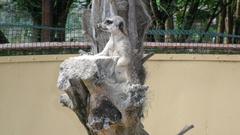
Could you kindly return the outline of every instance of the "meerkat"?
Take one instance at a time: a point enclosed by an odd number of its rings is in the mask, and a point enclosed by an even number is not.
[[[114,16],[104,20],[102,23],[98,24],[98,28],[102,29],[102,30],[110,33],[111,34],[109,40],[106,45],[102,52],[96,55],[103,56],[115,56],[119,57],[119,58],[115,67],[115,72],[116,80],[119,82],[129,82],[130,80],[130,67],[132,55],[132,50],[130,42],[126,31],[126,27],[125,22],[123,18],[119,16]]]

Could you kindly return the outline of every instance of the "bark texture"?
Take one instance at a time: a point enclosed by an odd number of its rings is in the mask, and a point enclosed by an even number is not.
[[[52,16],[52,0],[42,0],[42,25],[45,26],[50,26],[48,27],[52,26],[52,21],[53,23]],[[42,42],[51,41],[51,30],[47,29],[43,29],[41,33],[41,40]]]
[[[92,9],[85,12],[84,22],[85,34],[93,41],[92,53],[95,54],[101,51],[104,47],[110,35],[97,29],[96,25],[101,22],[107,17],[114,15],[119,15],[123,17],[127,23],[128,29],[128,34],[134,54],[133,55],[131,66],[131,75],[132,77],[130,82],[120,82],[116,81],[117,75],[113,72],[119,57],[113,57],[93,55],[86,55],[84,54],[77,57],[73,57],[66,60],[61,64],[58,81],[58,88],[66,93],[60,96],[60,101],[64,106],[68,107],[74,111],[83,125],[84,125],[89,135],[145,135],[149,134],[144,129],[141,120],[144,117],[143,112],[148,86],[144,85],[145,77],[145,71],[143,65],[146,60],[154,54],[143,55],[143,39],[146,31],[151,22],[151,19],[146,9],[148,7],[147,0],[92,0]]]

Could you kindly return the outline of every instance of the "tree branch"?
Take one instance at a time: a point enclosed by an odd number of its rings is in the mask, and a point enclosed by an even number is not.
[[[142,63],[144,63],[156,53],[153,52],[149,52],[151,53],[145,54],[144,55],[142,59]]]
[[[193,128],[194,128],[194,125],[189,125],[191,126],[186,126],[176,135],[183,135],[187,132]]]
[[[220,10],[217,10],[221,4],[221,1],[218,1],[217,5],[214,7],[214,11],[210,18],[206,27],[204,31],[205,32],[207,32],[209,29],[211,25],[213,20],[222,12],[224,8],[220,8]],[[230,1],[222,6],[220,7],[226,7],[227,8],[232,2],[232,0],[230,0]],[[203,42],[202,41],[205,35],[202,35],[200,39],[199,38],[199,42]]]

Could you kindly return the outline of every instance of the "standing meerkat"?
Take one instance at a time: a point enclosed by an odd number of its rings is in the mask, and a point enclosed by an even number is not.
[[[119,82],[129,82],[131,77],[130,76],[130,67],[132,55],[132,50],[130,42],[126,31],[126,27],[125,22],[123,18],[119,16],[114,16],[104,20],[102,23],[98,24],[98,27],[103,30],[110,33],[111,35],[103,51],[96,55],[103,56],[115,56],[119,57],[119,58],[115,67],[115,72],[116,80]]]

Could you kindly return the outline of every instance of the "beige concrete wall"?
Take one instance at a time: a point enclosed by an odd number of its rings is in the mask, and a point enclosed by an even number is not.
[[[187,124],[194,124],[196,127],[187,134],[192,135],[239,135],[240,133],[240,76],[240,56],[237,55],[233,56],[191,55],[156,55],[145,64],[148,72],[147,83],[150,87],[148,95],[148,104],[146,112],[146,117],[144,121],[147,131],[152,135],[174,135]],[[58,97],[60,93],[56,87],[56,81],[58,73],[58,67],[61,61],[70,56],[67,55],[63,56],[48,56],[14,57],[0,57],[0,135],[64,135],[68,134],[75,135],[85,135],[85,132],[74,113],[58,104]]]

